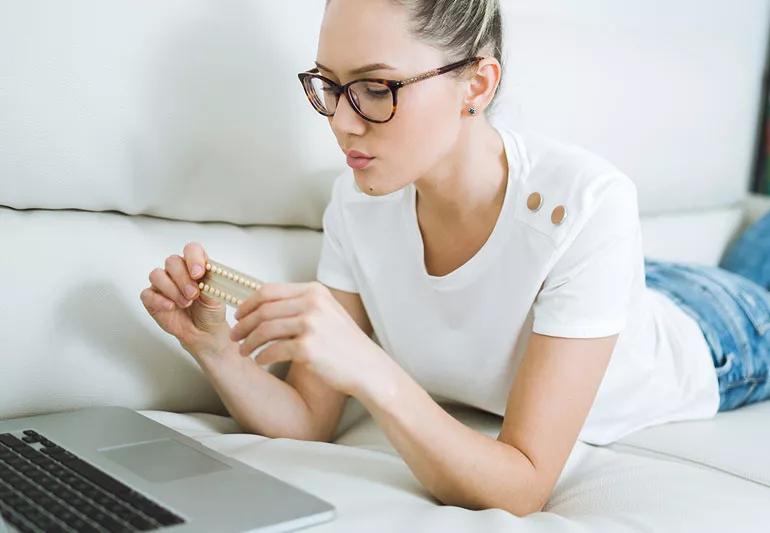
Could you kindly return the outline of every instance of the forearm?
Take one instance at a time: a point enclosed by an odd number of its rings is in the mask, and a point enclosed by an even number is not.
[[[234,342],[220,353],[196,357],[203,371],[232,417],[244,430],[273,438],[283,437],[304,440],[318,440],[312,432],[313,425],[310,412],[305,401],[295,388],[258,365],[249,357],[238,354],[238,344]]]
[[[544,499],[533,464],[521,451],[505,443],[473,430],[450,415],[431,398],[429,394],[392,360],[388,357],[376,373],[377,379],[355,395],[367,409],[420,482],[442,503],[474,509],[500,508],[521,516],[540,510]]]

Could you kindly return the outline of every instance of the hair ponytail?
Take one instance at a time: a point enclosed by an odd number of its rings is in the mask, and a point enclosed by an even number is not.
[[[406,8],[412,21],[410,29],[413,36],[436,47],[445,53],[447,62],[457,61],[477,55],[490,55],[496,58],[501,66],[501,78],[494,97],[485,110],[485,114],[489,114],[503,80],[503,35],[502,18],[499,0],[390,0],[396,4]],[[462,68],[447,75],[462,76]]]

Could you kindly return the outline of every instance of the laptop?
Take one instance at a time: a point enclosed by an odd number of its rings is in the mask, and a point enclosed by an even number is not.
[[[84,532],[111,531],[237,532],[248,531],[271,532],[290,531],[329,521],[336,517],[336,509],[330,503],[266,473],[217,452],[182,434],[131,409],[117,406],[92,407],[0,421],[0,509],[7,531]]]

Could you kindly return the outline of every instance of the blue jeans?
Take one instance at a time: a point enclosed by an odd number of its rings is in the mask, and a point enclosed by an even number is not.
[[[683,262],[670,262],[645,258],[646,286],[666,294],[699,323],[710,349],[718,379],[720,398],[719,411],[725,411],[770,398],[770,381],[767,374],[770,369],[770,212],[748,227],[728,248],[717,266]]]

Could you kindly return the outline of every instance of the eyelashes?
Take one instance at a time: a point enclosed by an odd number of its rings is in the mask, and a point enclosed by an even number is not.
[[[238,306],[251,294],[264,283],[260,280],[246,275],[221,263],[209,259],[206,264],[204,277],[199,280],[198,287],[203,293],[234,307]]]

